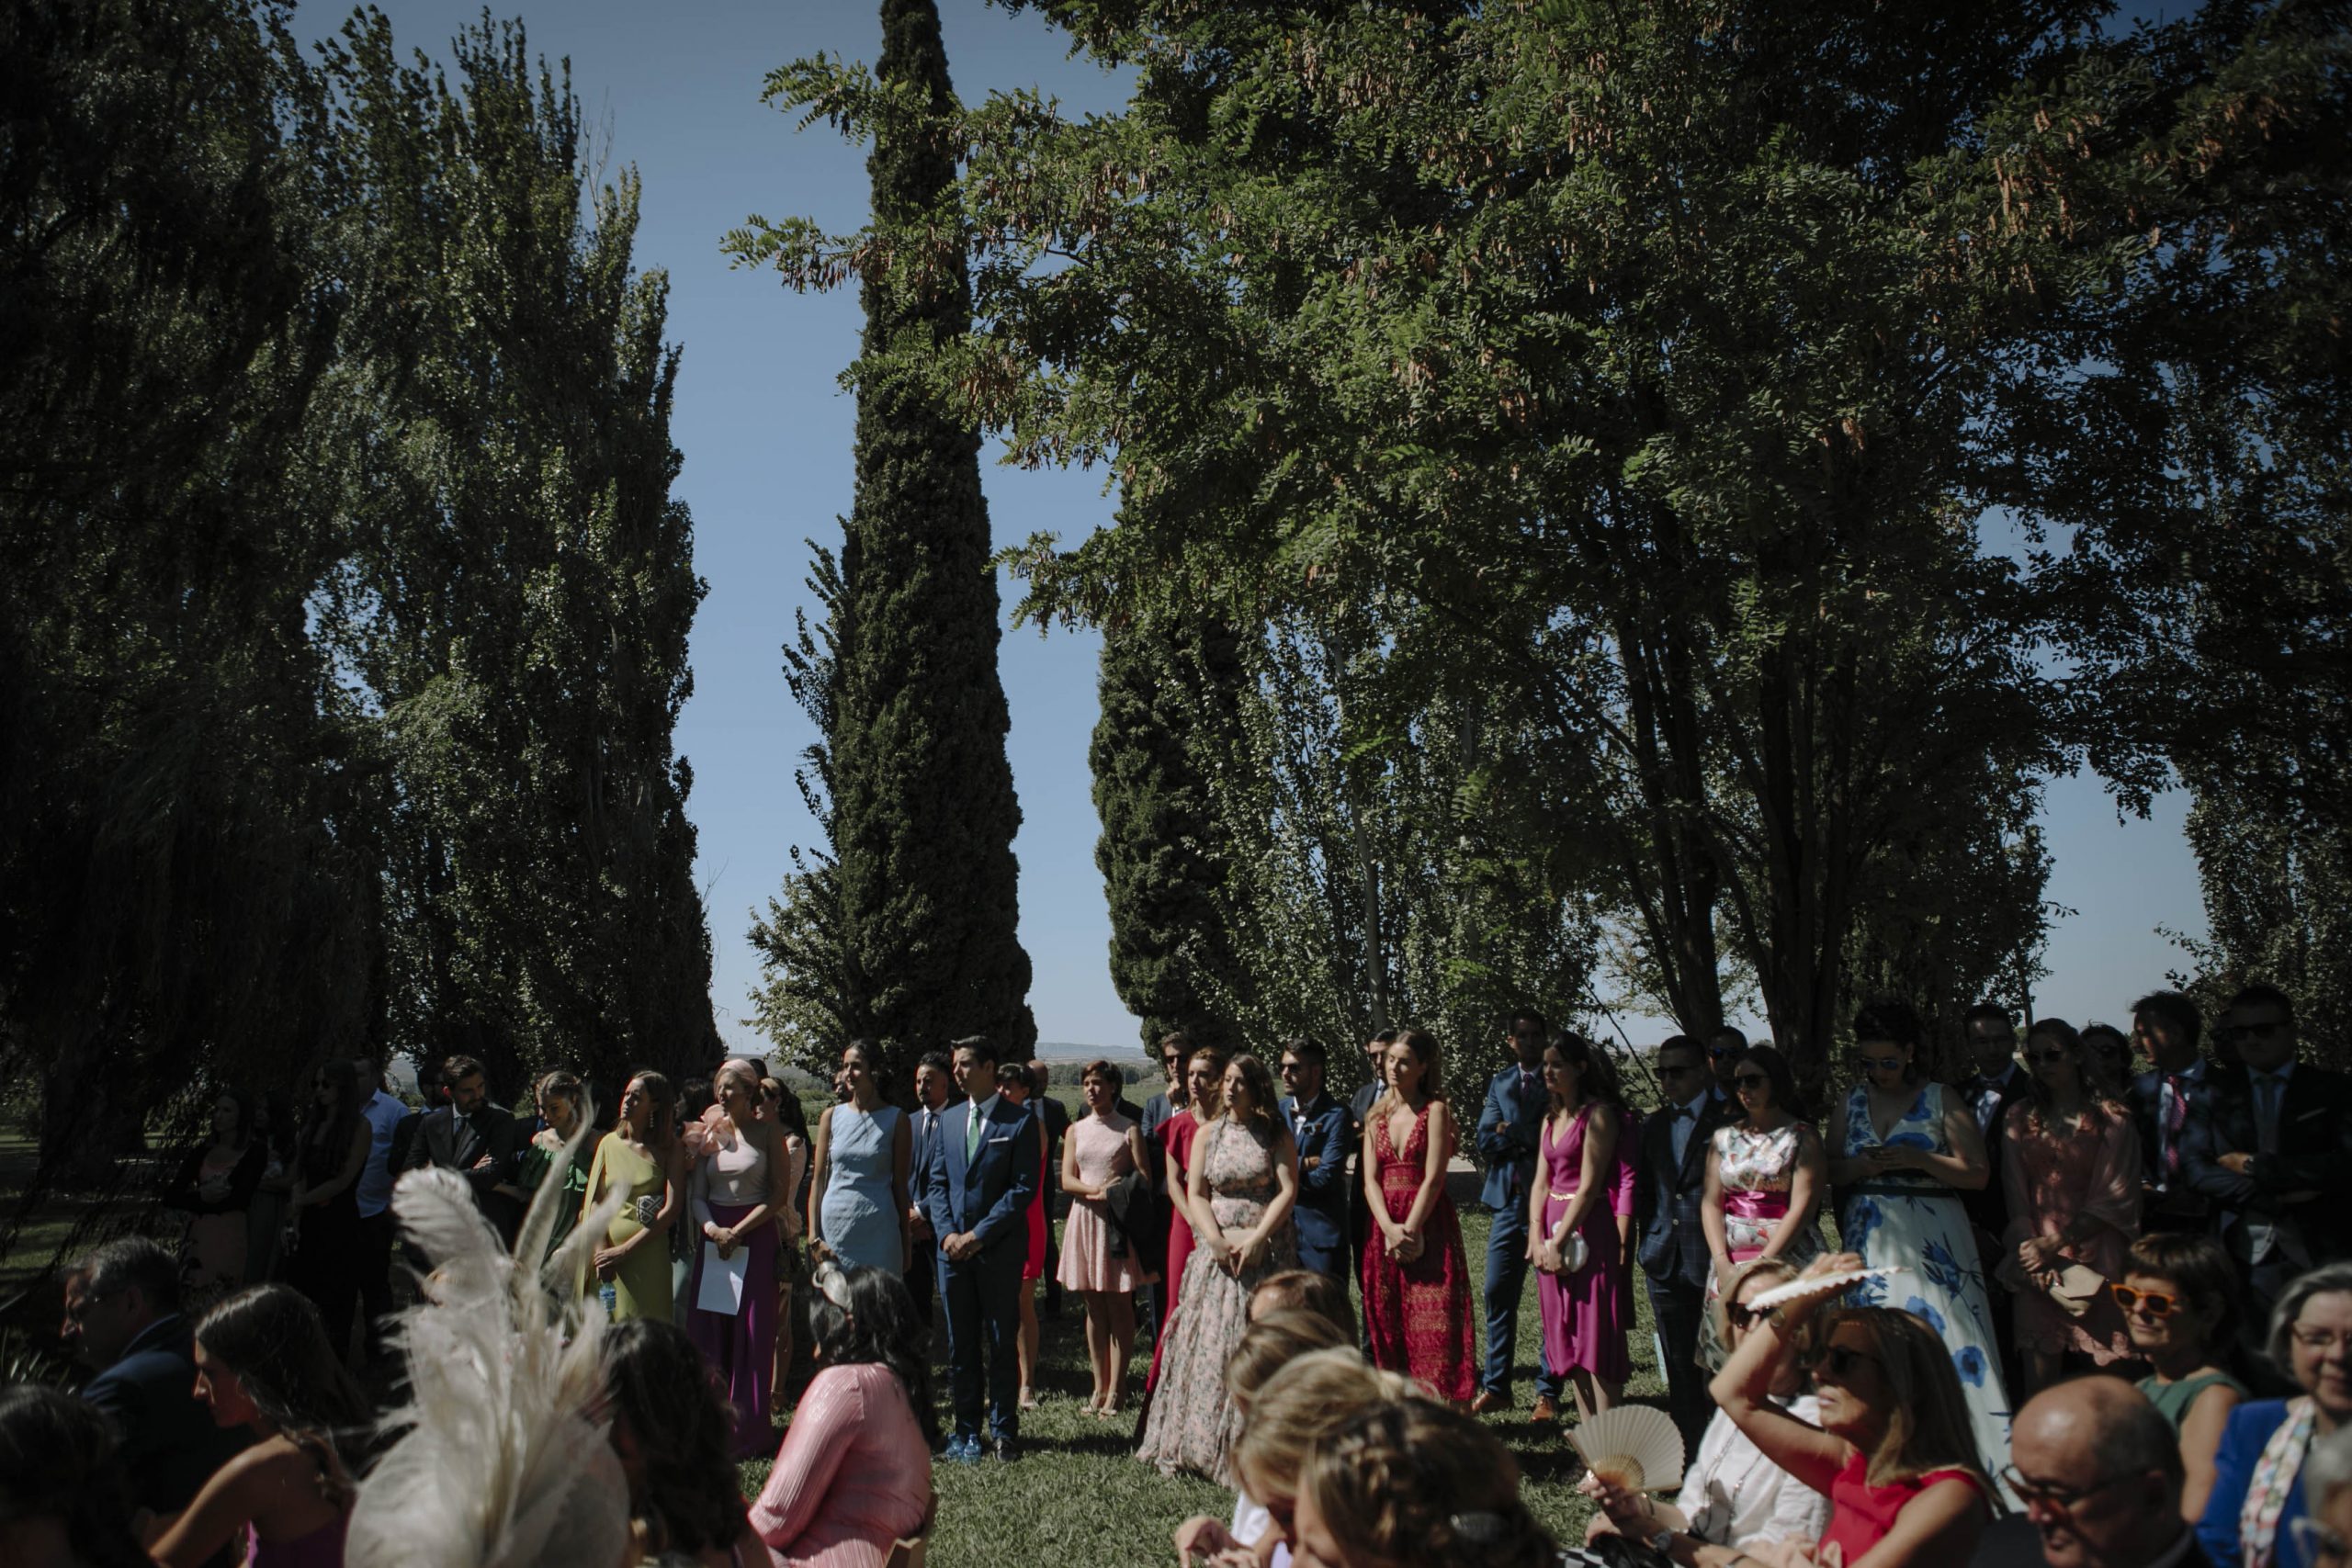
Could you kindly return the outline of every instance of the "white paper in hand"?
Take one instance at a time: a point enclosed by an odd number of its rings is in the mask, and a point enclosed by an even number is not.
[[[716,1242],[705,1241],[701,1277],[695,1304],[698,1310],[731,1316],[741,1314],[744,1298],[750,1248],[739,1247],[729,1258],[720,1258]]]

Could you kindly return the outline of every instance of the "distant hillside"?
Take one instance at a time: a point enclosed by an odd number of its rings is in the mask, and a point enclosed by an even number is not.
[[[1062,1042],[1041,1042],[1035,1047],[1036,1057],[1048,1062],[1084,1062],[1102,1057],[1123,1066],[1136,1061],[1149,1062],[1139,1043],[1115,1046]]]

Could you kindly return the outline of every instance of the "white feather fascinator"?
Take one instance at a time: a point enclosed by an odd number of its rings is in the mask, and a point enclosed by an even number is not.
[[[584,1104],[580,1125],[531,1201],[512,1257],[480,1213],[464,1178],[435,1168],[402,1175],[391,1201],[401,1229],[435,1265],[422,1301],[403,1313],[395,1329],[408,1362],[408,1400],[385,1420],[397,1437],[358,1488],[348,1528],[345,1559],[356,1568],[531,1568],[619,1562],[628,1537],[628,1485],[609,1443],[602,1411],[601,1341],[606,1319],[600,1302],[578,1300],[576,1282],[627,1195],[618,1190],[585,1215],[542,1268],[529,1262],[545,1255],[563,1198],[560,1170],[593,1132]]]

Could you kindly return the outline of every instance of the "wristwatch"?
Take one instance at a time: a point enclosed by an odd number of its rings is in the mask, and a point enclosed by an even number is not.
[[[1671,1558],[1671,1543],[1676,1532],[1669,1529],[1662,1529],[1645,1541],[1650,1549],[1663,1556]]]

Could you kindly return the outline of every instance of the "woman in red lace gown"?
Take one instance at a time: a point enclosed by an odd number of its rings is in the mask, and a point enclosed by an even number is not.
[[[1406,1030],[1388,1047],[1383,1062],[1387,1088],[1366,1119],[1365,1194],[1374,1227],[1364,1247],[1361,1273],[1366,1334],[1373,1362],[1419,1381],[1440,1398],[1466,1403],[1474,1393],[1475,1335],[1466,1263],[1456,1209],[1445,1190],[1447,1163],[1456,1144],[1454,1121],[1442,1091],[1438,1043],[1422,1030]]]

